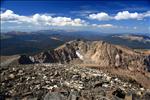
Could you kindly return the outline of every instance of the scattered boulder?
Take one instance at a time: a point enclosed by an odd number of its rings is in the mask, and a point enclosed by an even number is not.
[[[71,91],[69,96],[68,99],[69,100],[78,100],[80,96],[79,92],[75,91]]]
[[[132,93],[131,96],[132,96],[132,100],[141,100],[141,99],[140,95],[136,94],[137,93]]]
[[[44,100],[67,100],[65,98],[61,93],[57,92],[48,92],[44,98]]]
[[[150,54],[147,58],[146,56],[144,60],[144,65],[146,66],[145,69],[147,72],[150,72]]]
[[[110,74],[101,70],[91,69],[92,68],[81,67],[77,65],[67,64],[30,64],[28,65],[20,65],[10,66],[6,69],[5,70],[1,70],[1,77],[2,75],[0,86],[1,84],[1,92],[0,94],[5,94],[3,95],[9,98],[7,99],[17,98],[21,99],[26,98],[30,98],[34,98],[38,100],[91,100],[111,100],[111,96],[112,97],[116,98],[113,100],[120,100],[125,98],[127,93],[131,93],[131,97],[138,98],[139,93],[141,97],[144,94],[143,98],[149,98],[147,93],[146,92],[148,89],[138,85],[135,85],[136,81],[132,82],[131,80],[124,80],[119,77],[115,75]],[[134,91],[136,95],[136,96],[132,95],[132,91]],[[113,93],[111,91],[115,89],[116,89]],[[119,90],[115,88],[120,87]],[[141,100],[145,100],[143,99],[140,98]]]
[[[150,92],[146,92],[143,97],[142,99],[145,100],[150,100]]]
[[[94,88],[101,87],[102,87],[103,83],[101,82],[95,82],[94,87]]]
[[[113,95],[118,97],[124,99],[126,94],[125,93],[124,91],[119,88],[117,89],[112,93]]]
[[[14,74],[10,74],[9,77],[10,78],[12,79],[16,77],[15,76]]]

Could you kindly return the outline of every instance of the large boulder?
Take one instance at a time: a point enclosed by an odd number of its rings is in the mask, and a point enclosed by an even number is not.
[[[66,99],[61,93],[57,92],[48,92],[44,98],[44,100],[66,100]]]
[[[142,100],[150,100],[150,91],[148,92],[146,92],[143,97]]]
[[[112,93],[113,95],[119,97],[117,98],[121,98],[124,99],[126,94],[125,93],[124,91],[119,88],[117,89]]]
[[[146,71],[150,72],[150,55],[146,57],[145,56],[144,63],[146,67],[145,68]]]
[[[34,63],[30,57],[30,56],[25,55],[21,55],[18,61],[20,64],[30,64]]]

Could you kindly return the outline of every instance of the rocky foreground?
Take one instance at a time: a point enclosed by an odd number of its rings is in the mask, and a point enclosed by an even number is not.
[[[110,74],[105,72],[105,74],[102,70],[98,70],[85,67],[79,67],[78,65],[68,64],[31,64],[29,65],[13,65],[6,67],[4,67],[0,69],[1,75],[1,81],[0,85],[1,87],[0,100],[54,100],[123,100],[150,100],[150,90],[145,88],[134,80],[130,78],[125,78]]]

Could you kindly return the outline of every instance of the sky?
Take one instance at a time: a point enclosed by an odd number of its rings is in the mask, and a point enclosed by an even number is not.
[[[2,0],[1,3],[1,9],[0,13],[1,17],[1,31],[34,31],[43,30],[58,29],[71,30],[90,31],[94,31],[104,33],[150,33],[150,1],[148,0],[96,0],[98,1],[92,0],[58,0],[25,0],[27,1],[21,0]]]

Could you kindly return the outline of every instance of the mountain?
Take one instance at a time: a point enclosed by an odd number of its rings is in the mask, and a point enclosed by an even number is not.
[[[63,41],[54,39],[51,35],[42,34],[26,33],[16,32],[18,33],[11,32],[7,32],[9,33],[2,33],[1,36],[1,55],[7,56],[11,55],[22,54],[30,54],[39,52],[44,50],[56,48],[58,46],[63,44],[65,42]]]
[[[150,43],[150,37],[148,36],[140,35],[128,34],[129,35],[125,34],[127,35],[114,35],[114,37],[118,37],[122,39],[124,39],[130,41],[137,41],[145,43]]]
[[[21,56],[21,59],[20,57],[19,61],[21,64],[36,63],[66,63],[70,62],[75,59],[79,59],[85,64],[95,64],[97,65],[106,67],[109,66],[119,67],[119,66],[125,69],[134,70],[144,70],[150,71],[150,56],[143,54],[140,52],[135,51],[132,49],[125,47],[124,47],[117,45],[110,44],[106,42],[102,41],[90,41],[74,40],[76,41],[72,41],[68,42],[61,46],[53,50],[45,51],[47,52],[42,52],[36,55],[27,57],[25,56]],[[25,62],[26,60],[27,62],[27,63]]]
[[[26,54],[37,53],[46,50],[51,49],[49,48],[53,49],[63,44],[63,43],[77,39],[87,40],[92,41],[97,41],[101,40],[112,44],[122,45],[127,46],[134,49],[150,49],[150,45],[149,38],[147,35],[142,35],[130,34],[126,35],[116,34],[111,34],[95,32],[87,31],[83,31],[67,30],[69,31],[63,30],[40,30],[42,31],[30,32],[19,32],[13,31],[11,32],[1,33],[1,55],[7,56],[11,55],[22,54]],[[130,39],[129,37],[130,35]]]
[[[101,37],[100,39],[107,42],[118,45],[123,45],[129,47],[133,49],[150,49],[150,47],[149,36],[145,35],[141,35],[131,34],[126,35],[124,34],[112,34],[114,35],[109,35]]]
[[[80,39],[76,40],[70,41],[54,49],[42,51],[42,52],[30,55],[19,55],[8,57],[4,56],[0,58],[4,59],[0,69],[2,78],[1,79],[1,98],[7,98],[32,99],[34,98],[42,100],[48,100],[52,98],[52,100],[95,100],[99,99],[118,100],[128,100],[132,98],[139,100],[147,100],[149,99],[150,79],[149,81],[150,61],[150,57],[149,52],[144,51],[140,50],[134,50],[130,48],[123,46],[111,44],[103,41],[93,41],[81,40]]]

